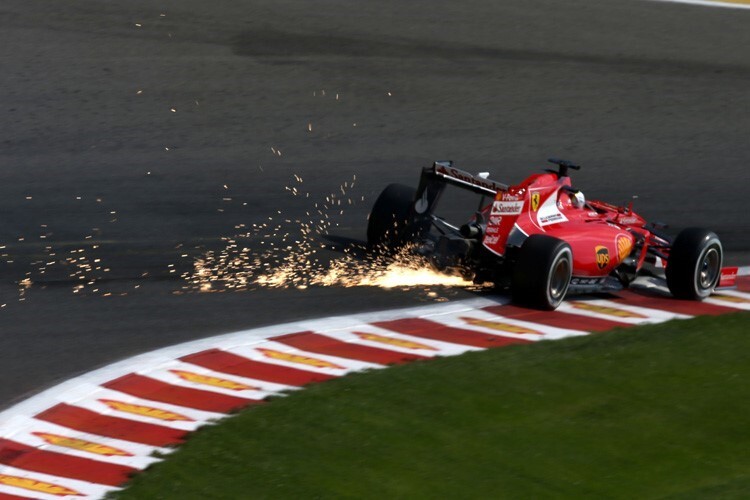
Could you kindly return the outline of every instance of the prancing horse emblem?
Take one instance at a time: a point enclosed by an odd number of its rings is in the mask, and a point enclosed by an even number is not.
[[[540,201],[540,193],[536,192],[537,193],[532,193],[531,198],[531,205],[532,211],[536,212],[538,210]]]

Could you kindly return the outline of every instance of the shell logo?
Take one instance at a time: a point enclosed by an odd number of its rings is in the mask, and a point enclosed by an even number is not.
[[[98,400],[114,410],[137,415],[152,418],[164,421],[181,421],[192,422],[195,420],[180,414],[165,410],[146,406],[127,403],[113,400],[103,399]]]
[[[629,256],[633,247],[633,243],[629,237],[623,235],[619,235],[616,239],[616,246],[618,253],[618,259],[620,263]]]
[[[478,318],[461,317],[462,320],[471,325],[517,334],[524,334],[543,335],[543,333],[538,331],[512,324],[495,321],[476,319]]]
[[[263,348],[257,348],[257,350],[267,357],[273,359],[311,366],[319,368],[324,368],[345,369],[345,367],[338,365],[334,363],[319,359],[300,355],[296,355],[275,350]]]
[[[261,388],[229,380],[211,376],[203,375],[191,372],[179,370],[168,370],[182,379],[193,383],[236,391],[253,390],[258,390]]]
[[[130,457],[134,456],[133,454],[116,448],[101,444],[76,438],[47,433],[37,432],[31,433],[40,438],[49,444],[103,456],[125,456]]]
[[[3,474],[0,474],[0,484],[11,486],[23,489],[61,497],[66,496],[87,496],[79,492],[66,487],[55,484],[22,477]]]
[[[437,351],[438,349],[428,345],[416,342],[388,337],[375,334],[354,332],[357,336],[363,340],[371,341],[389,345],[399,347],[416,350],[430,350]]]
[[[571,302],[571,304],[574,308],[598,313],[621,318],[638,318],[647,319],[648,317],[641,314],[613,307],[596,305],[583,302]]]

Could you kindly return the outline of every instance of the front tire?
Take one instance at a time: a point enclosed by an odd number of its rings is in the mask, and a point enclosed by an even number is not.
[[[723,256],[723,250],[720,240],[716,234],[705,229],[697,228],[688,228],[679,233],[671,248],[665,272],[668,287],[673,296],[680,299],[697,300],[702,300],[710,296],[720,279]]]
[[[370,213],[367,230],[367,242],[370,249],[380,248],[389,252],[394,252],[408,242],[408,223],[411,213],[411,209],[416,193],[416,189],[402,184],[390,184],[385,188],[377,199]]]
[[[572,276],[573,260],[571,246],[559,239],[544,235],[531,235],[525,240],[520,249],[518,258],[513,269],[511,281],[511,289],[513,301],[519,304],[546,310],[555,310],[565,298]]]

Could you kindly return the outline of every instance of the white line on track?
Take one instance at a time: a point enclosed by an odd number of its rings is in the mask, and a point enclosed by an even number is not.
[[[718,8],[741,9],[750,9],[750,4],[744,4],[727,2],[723,2],[707,0],[650,0],[654,1],[676,3],[680,3],[703,6]]]

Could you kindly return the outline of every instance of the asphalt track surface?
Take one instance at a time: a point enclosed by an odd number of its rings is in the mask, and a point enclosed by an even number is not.
[[[347,195],[358,201],[336,217],[331,234],[343,242],[362,240],[370,204],[387,182],[416,183],[419,168],[436,159],[452,159],[468,171],[490,170],[494,178],[511,184],[521,180],[553,154],[584,164],[573,180],[589,197],[619,202],[637,195],[636,208],[647,217],[681,226],[713,227],[723,239],[731,263],[748,264],[750,245],[747,208],[750,108],[750,12],[633,0],[488,2],[194,1],[5,0],[0,7],[0,111],[0,246],[0,304],[0,408],[56,382],[104,364],[159,347],[229,331],[325,315],[416,305],[428,300],[423,292],[325,287],[221,293],[182,293],[181,273],[190,270],[193,258],[223,245],[221,237],[236,234],[235,225],[261,223],[281,209],[289,218],[302,218],[313,202],[357,177]],[[104,280],[75,295],[67,272],[38,273],[39,263],[49,257],[48,245],[58,258],[82,247],[110,269]],[[288,194],[297,173],[311,198]],[[18,282],[30,273],[34,284],[19,297]],[[469,298],[470,292],[441,290],[449,298]]]

